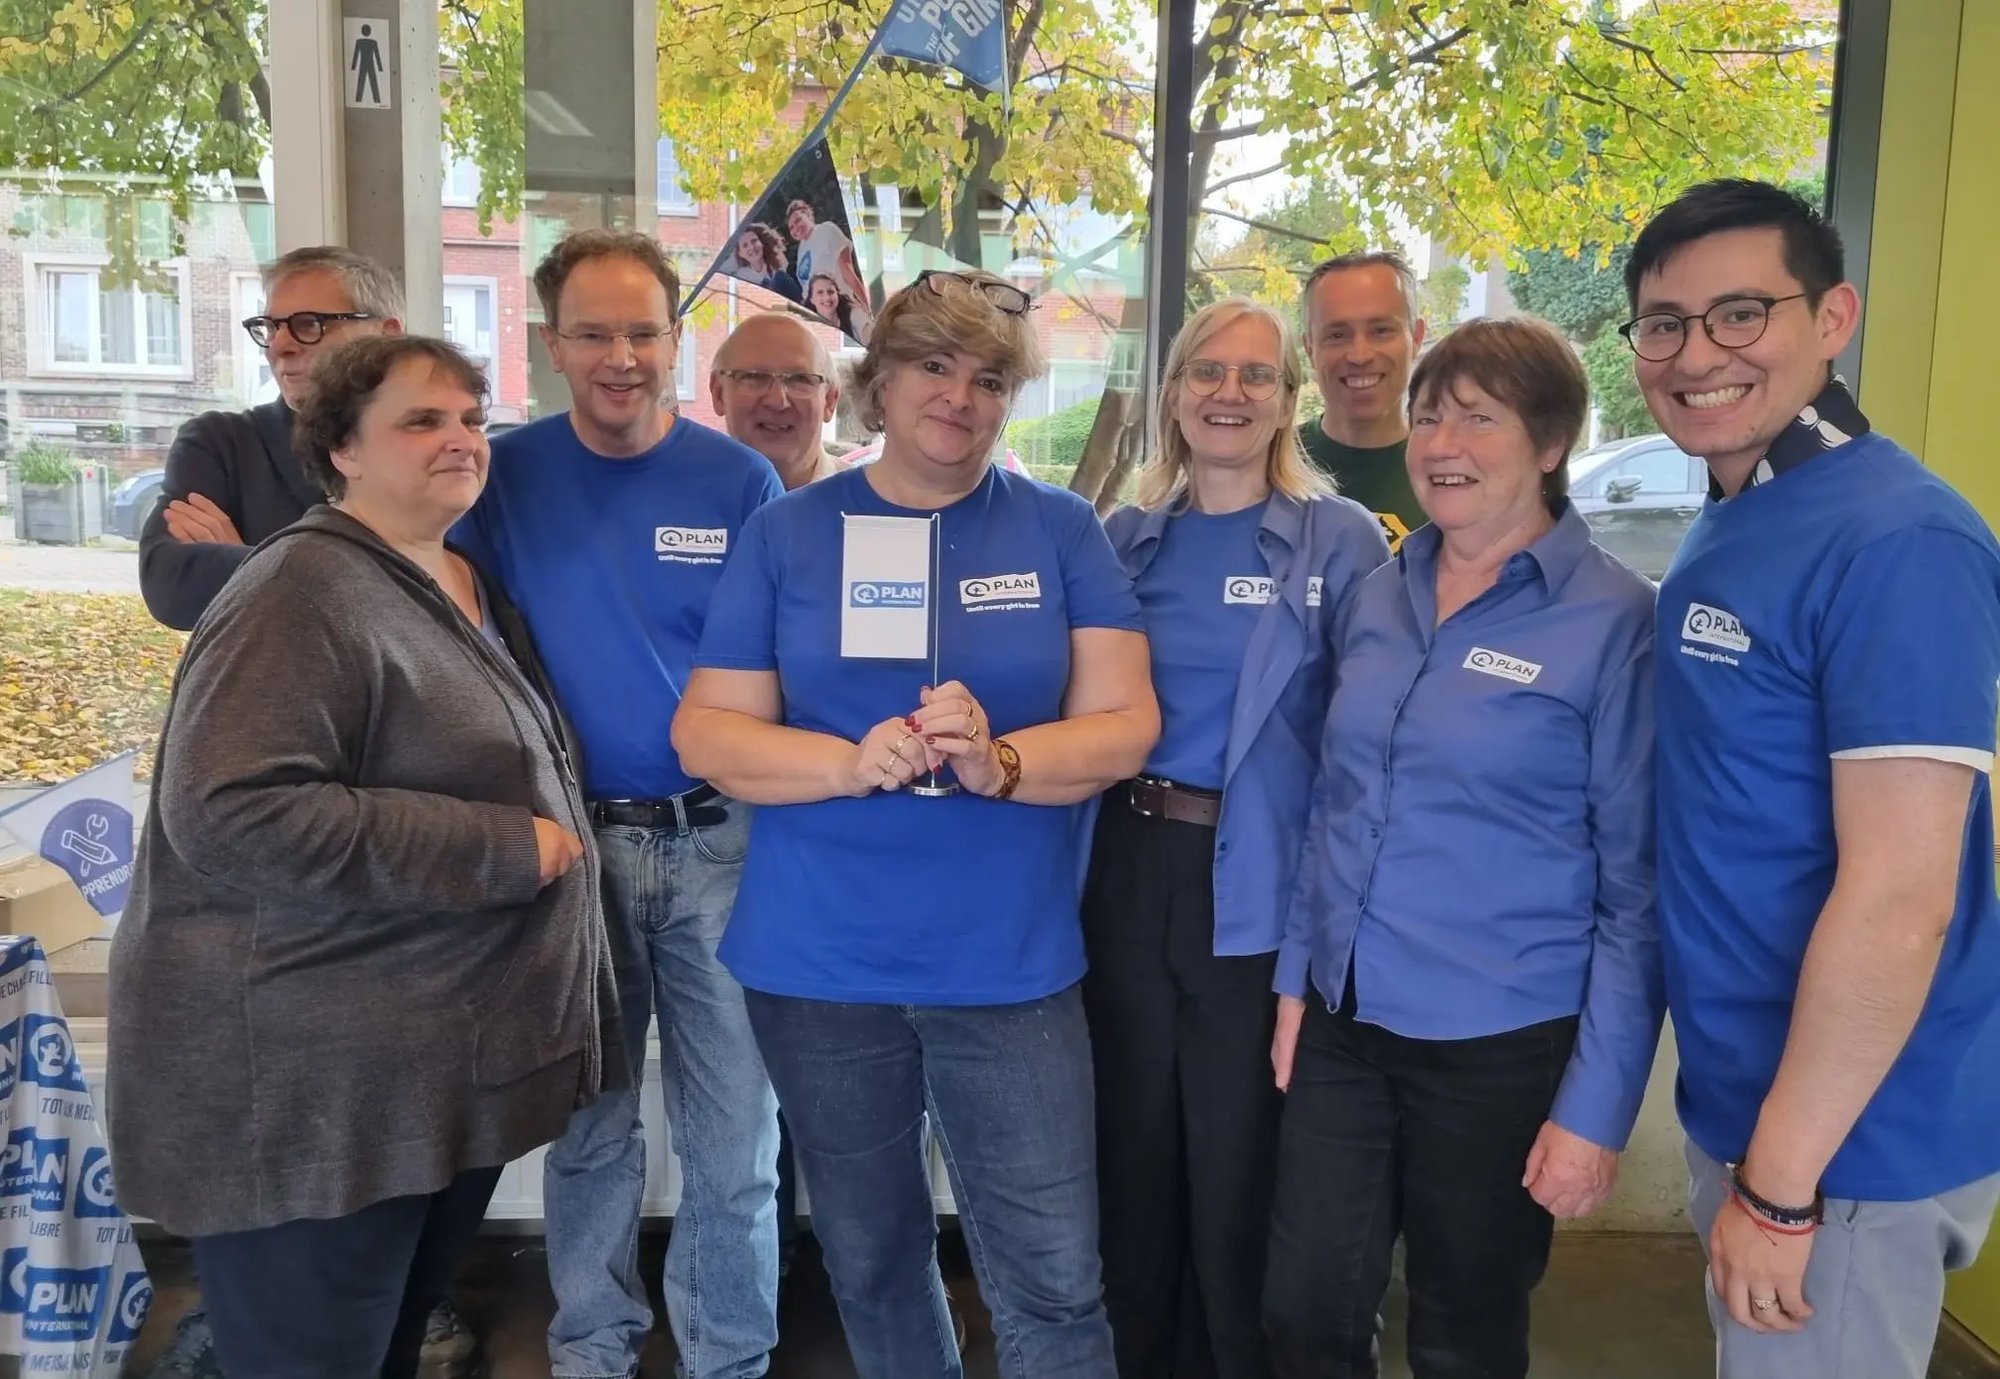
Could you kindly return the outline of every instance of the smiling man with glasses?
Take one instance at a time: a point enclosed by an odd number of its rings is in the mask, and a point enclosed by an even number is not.
[[[685,772],[668,734],[720,577],[749,515],[783,491],[770,463],[741,443],[673,412],[670,391],[681,341],[678,277],[657,240],[638,233],[591,229],[564,238],[534,272],[544,317],[540,337],[570,389],[570,408],[512,431],[494,443],[487,490],[453,534],[524,612],[560,701],[580,740],[582,783],[594,827],[629,1066],[643,1068],[649,1017],[657,1013],[662,1094],[683,1187],[667,1256],[663,1294],[683,1373],[690,1379],[740,1379],[763,1374],[777,1338],[776,1103],[750,1030],[742,989],[715,958],[741,873],[750,809]],[[558,1308],[549,1333],[550,1372],[559,1379],[634,1375],[653,1319],[636,1252],[647,1152],[637,1087],[610,1091],[579,1112],[547,1156],[544,1193],[549,1273]]]
[[[2000,665],[2000,548],[1977,511],[1901,446],[1874,431],[1830,365],[1853,337],[1861,308],[1834,228],[1795,195],[1762,183],[1727,180],[1690,189],[1637,237],[1626,275],[1638,382],[1663,432],[1710,467],[1711,493],[1658,592],[1657,900],[1669,1000],[1680,1053],[1678,1107],[1688,1138],[1691,1215],[1708,1253],[1719,1379],[1922,1379],[1935,1341],[1946,1272],[1973,1262],[2000,1198],[2000,913],[1988,849],[1994,835],[1990,786]]]
[[[771,462],[786,490],[796,489],[847,467],[825,449],[821,434],[836,412],[840,392],[826,347],[802,320],[775,310],[746,318],[718,349],[710,377],[711,402],[731,436],[761,453]]]
[[[268,265],[263,272],[264,312],[241,323],[252,341],[264,352],[280,397],[242,412],[207,412],[184,425],[169,452],[160,503],[144,522],[140,542],[140,584],[150,612],[166,626],[189,630],[252,548],[323,500],[291,450],[292,409],[302,400],[311,363],[331,345],[357,335],[400,332],[404,297],[391,272],[352,250],[330,245],[296,249]]]

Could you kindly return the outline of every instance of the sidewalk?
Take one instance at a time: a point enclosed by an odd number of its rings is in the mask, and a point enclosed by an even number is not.
[[[73,593],[139,594],[137,545],[120,541],[116,545],[85,547],[26,544],[13,541],[10,533],[0,540],[0,589],[13,588]]]

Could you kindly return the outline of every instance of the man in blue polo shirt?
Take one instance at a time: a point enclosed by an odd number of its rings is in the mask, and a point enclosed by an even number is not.
[[[533,280],[546,317],[540,334],[571,392],[571,408],[496,439],[487,490],[453,535],[524,612],[580,744],[583,791],[591,802],[630,1065],[642,1068],[649,1016],[658,1013],[660,1078],[683,1185],[666,1262],[665,1299],[683,1373],[693,1379],[763,1376],[777,1336],[776,1106],[737,984],[715,958],[745,856],[749,809],[684,773],[668,735],[724,564],[748,516],[783,491],[773,467],[752,449],[668,410],[679,334],[677,277],[656,240],[633,232],[583,231],[565,238],[540,264]],[[547,1157],[545,1199],[549,1269],[558,1309],[549,1336],[552,1374],[560,1379],[623,1379],[634,1374],[652,1318],[635,1258],[646,1165],[637,1088],[608,1094],[579,1113]]]
[[[1638,380],[1661,429],[1711,468],[1711,495],[1661,588],[1658,609],[1658,891],[1668,995],[1680,1048],[1679,1110],[1689,1138],[1690,1207],[1706,1246],[1721,1379],[1922,1379],[1935,1339],[1945,1273],[1974,1259],[2000,1199],[2000,913],[1995,899],[1990,788],[2000,661],[2000,548],[1975,510],[1899,445],[1875,433],[1829,365],[1855,332],[1860,307],[1834,229],[1798,197],[1762,183],[1723,180],[1693,188],[1661,213],[1636,240],[1627,275]]]

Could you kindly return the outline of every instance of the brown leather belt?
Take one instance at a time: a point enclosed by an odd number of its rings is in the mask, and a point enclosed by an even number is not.
[[[1221,793],[1181,786],[1163,779],[1140,776],[1128,782],[1128,801],[1133,811],[1143,816],[1156,817],[1213,828],[1218,825],[1222,800]]]

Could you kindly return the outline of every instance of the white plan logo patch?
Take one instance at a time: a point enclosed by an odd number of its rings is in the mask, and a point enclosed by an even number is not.
[[[1320,576],[1312,576],[1308,578],[1306,594],[1306,607],[1311,608],[1322,607],[1324,578]]]
[[[1271,603],[1277,596],[1277,582],[1270,577],[1254,576],[1234,576],[1225,578],[1223,590],[1223,601],[1225,605],[1263,605]]]
[[[1524,684],[1533,684],[1543,669],[1541,665],[1485,648],[1474,647],[1463,663],[1463,668]]]
[[[1038,572],[1021,572],[961,580],[959,587],[962,604],[969,613],[1040,607],[1041,590]]]
[[[1682,640],[1702,643],[1736,652],[1747,652],[1751,646],[1751,640],[1737,616],[1724,610],[1700,603],[1691,603],[1684,618],[1681,634]]]
[[[691,563],[720,563],[727,554],[728,528],[700,528],[673,526],[660,526],[655,528],[654,551],[661,560],[674,560]]]

